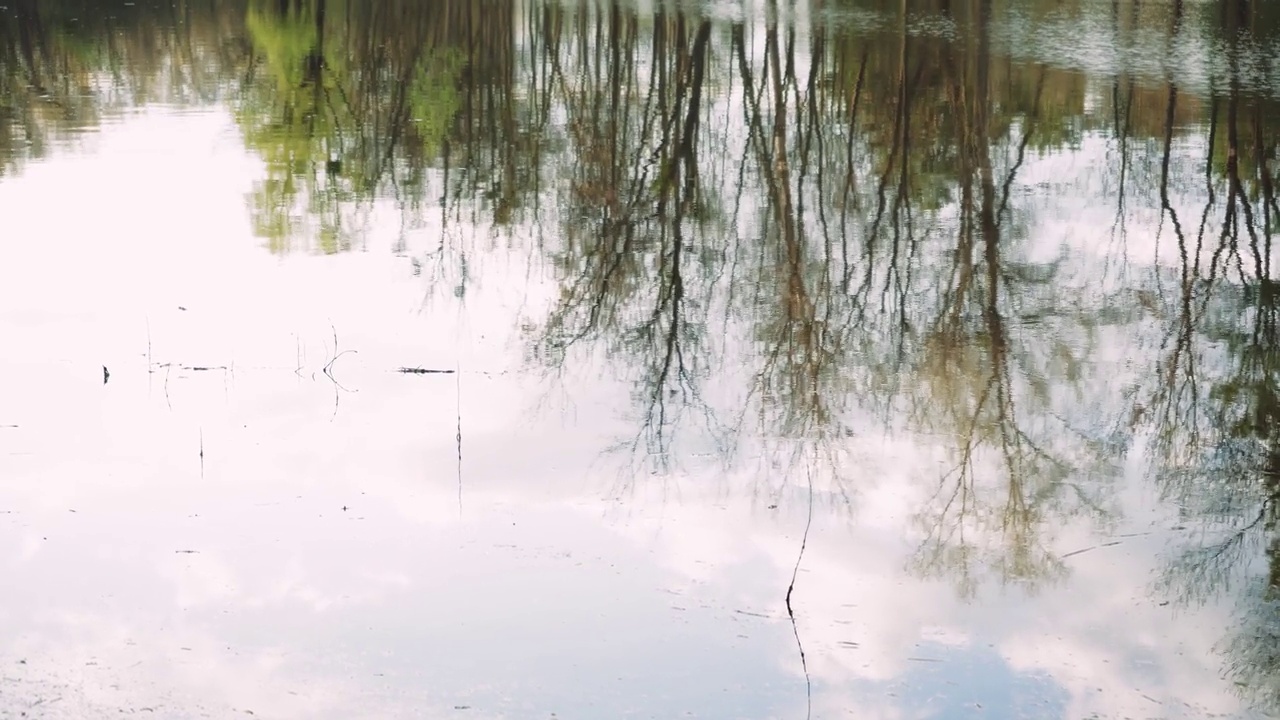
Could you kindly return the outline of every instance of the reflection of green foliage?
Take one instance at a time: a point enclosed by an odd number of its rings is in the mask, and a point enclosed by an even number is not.
[[[96,37],[86,36],[83,32],[77,33],[59,30],[55,33],[56,39],[54,43],[68,58],[74,64],[84,67],[97,67],[110,64],[102,46]]]
[[[260,52],[272,82],[248,87],[237,115],[247,145],[261,156],[267,168],[267,177],[256,184],[252,199],[253,224],[256,233],[266,238],[272,251],[287,251],[292,236],[308,226],[304,222],[309,211],[322,209],[317,203],[325,204],[325,189],[317,186],[318,170],[328,159],[332,142],[333,118],[321,101],[328,87],[305,87],[303,81],[307,60],[316,52],[319,38],[314,23],[293,15],[283,15],[252,8],[246,14],[246,26],[254,47]],[[331,240],[332,234],[321,231],[320,249],[332,252],[339,248]],[[330,214],[320,213],[322,229]]]
[[[442,142],[449,130],[452,120],[461,105],[456,83],[462,69],[462,57],[459,52],[449,49],[427,52],[424,59],[419,62],[409,96],[411,115],[426,154],[432,157],[438,153]]]
[[[142,52],[166,69],[217,67],[211,79],[234,90],[235,113],[246,144],[267,167],[251,198],[254,228],[278,252],[305,236],[322,253],[349,249],[361,213],[383,192],[413,204],[425,196],[424,173],[449,138],[457,138],[450,198],[468,193],[496,224],[546,185],[571,199],[536,218],[561,244],[550,252],[564,281],[542,354],[563,363],[569,349],[598,350],[626,365],[654,456],[667,457],[674,430],[704,423],[702,408],[739,376],[718,370],[763,356],[747,398],[765,435],[836,458],[870,412],[899,420],[903,406],[917,408],[905,430],[954,450],[953,467],[918,516],[926,534],[915,569],[956,578],[962,589],[985,577],[1034,589],[1066,573],[1051,533],[1070,520],[1109,521],[1109,488],[1093,479],[1112,476],[1111,417],[1079,400],[1106,371],[1090,365],[1091,336],[1105,321],[1067,284],[1029,279],[1017,267],[1023,240],[1035,228],[1015,163],[1022,150],[1050,155],[1078,145],[1086,133],[1113,128],[1084,72],[993,56],[963,30],[957,40],[814,25],[809,32],[830,32],[811,69],[821,80],[810,94],[802,78],[808,59],[788,42],[772,46],[783,58],[768,70],[756,54],[742,58],[764,100],[747,121],[727,89],[741,87],[742,73],[721,33],[714,33],[688,157],[678,149],[694,57],[690,34],[671,31],[660,50],[651,37],[658,23],[627,15],[610,34],[582,35],[592,22],[558,23],[559,3],[543,3],[515,23],[481,0],[330,0],[322,22],[316,0],[256,3],[212,12],[182,6],[218,33],[225,16],[243,23],[257,64],[244,72],[235,53],[199,64],[155,48],[182,42],[180,32],[137,33],[138,58],[67,19],[84,12],[58,0],[38,0],[42,8],[61,8],[35,53],[53,66],[24,75],[0,66],[0,107],[36,127],[57,113],[74,119],[76,85],[105,67],[139,79]],[[1275,506],[1273,447],[1280,436],[1280,357],[1251,331],[1214,335],[1200,327],[1195,342],[1229,359],[1201,369],[1206,441],[1163,465],[1189,481],[1178,510],[1262,535],[1258,506]],[[1240,100],[1236,166],[1249,193],[1257,192],[1256,146],[1274,136],[1270,108]],[[1122,103],[1137,168],[1148,140],[1163,138],[1163,94]],[[1227,137],[1220,125],[1211,150],[1217,180],[1227,169]],[[22,98],[32,79],[47,83],[58,104]],[[1207,123],[1177,120],[1176,136],[1208,137]],[[739,158],[742,123],[757,125],[758,142]],[[582,12],[629,13],[620,4],[586,3]],[[1202,166],[1201,144],[1174,164]],[[1221,324],[1239,327],[1247,315],[1232,307]],[[1278,663],[1262,654],[1248,663],[1272,671]],[[856,0],[895,13],[898,1]],[[952,8],[971,15],[976,4],[961,1]],[[514,24],[531,35],[513,44]],[[984,227],[983,204],[996,216]]]
[[[370,205],[388,184],[409,190],[420,186],[415,177],[438,153],[460,105],[457,84],[464,65],[461,54],[449,47],[430,47],[421,26],[408,22],[378,31],[358,25],[338,4],[331,1],[329,17],[348,19],[332,27],[319,27],[320,14],[314,10],[282,14],[253,8],[246,15],[246,26],[269,80],[251,83],[244,93],[237,114],[247,144],[264,159],[268,177],[256,186],[251,200],[255,229],[275,252],[287,251],[297,236],[314,238],[318,250],[335,253],[351,247],[352,214]],[[386,36],[388,32],[403,33],[402,37]]]
[[[314,23],[301,21],[297,16],[283,16],[273,13],[266,13],[251,7],[246,16],[246,27],[253,43],[265,56],[267,67],[278,80],[281,92],[287,93],[302,85],[304,60],[316,49],[318,39]]]

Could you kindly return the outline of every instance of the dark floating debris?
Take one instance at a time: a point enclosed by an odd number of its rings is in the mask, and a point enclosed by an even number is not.
[[[155,366],[157,368],[167,368],[169,369],[176,368],[183,371],[205,372],[214,371],[230,371],[231,367],[226,365],[214,366],[194,366],[171,363],[162,363]]]
[[[1116,546],[1121,544],[1122,540],[1118,540],[1109,542],[1068,552],[1060,556],[1060,559],[1064,559],[1073,556],[1077,555],[1097,549]]]
[[[175,554],[197,554],[200,552],[196,550],[186,549],[181,549],[179,550],[175,550]]]
[[[412,368],[406,367],[401,367],[396,371],[403,374],[453,374],[457,371],[454,369],[432,369],[416,367]]]
[[[104,386],[108,382],[110,375],[108,368],[104,364],[103,369],[103,380]]]

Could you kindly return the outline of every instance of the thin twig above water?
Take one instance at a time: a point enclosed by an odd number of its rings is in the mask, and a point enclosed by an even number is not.
[[[806,683],[806,719],[811,718],[812,704],[812,682],[807,666],[807,661],[791,601],[799,569],[807,543],[813,516],[813,488],[811,471],[806,467],[806,472],[808,492],[808,507],[806,524],[802,537],[802,541],[785,598],[785,604],[799,652]]]
[[[460,359],[456,363],[455,382],[456,397],[457,427],[456,439],[457,447],[457,469],[458,503],[459,515],[461,518],[462,512],[462,496],[463,492],[462,473],[462,432],[461,409],[461,386]]]

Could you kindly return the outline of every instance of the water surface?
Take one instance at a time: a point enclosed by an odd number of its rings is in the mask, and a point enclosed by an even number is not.
[[[1252,718],[1280,715],[1280,297],[1271,277],[1280,167],[1280,11],[1242,2],[585,2],[250,0],[223,3],[12,0],[0,13],[0,716],[74,718],[140,714],[176,717]]]

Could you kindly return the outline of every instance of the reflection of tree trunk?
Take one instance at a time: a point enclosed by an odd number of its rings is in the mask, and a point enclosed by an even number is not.
[[[320,75],[324,67],[325,61],[325,30],[326,0],[316,0],[316,6],[314,12],[315,36],[316,36],[315,45],[311,53],[306,58],[304,70],[304,82],[311,83],[319,88],[321,81]]]
[[[1257,241],[1251,199],[1247,196],[1240,174],[1239,101],[1240,89],[1238,52],[1230,52],[1229,57],[1230,81],[1230,93],[1227,105],[1227,140],[1228,150],[1226,171],[1228,183],[1228,200],[1223,229],[1224,237],[1229,235],[1231,248],[1239,263],[1239,235],[1241,220],[1249,239],[1254,262],[1253,275],[1260,281],[1264,276],[1263,259]]]
[[[1120,161],[1118,176],[1116,220],[1113,225],[1113,233],[1118,229],[1122,238],[1125,232],[1126,207],[1126,186],[1129,168],[1129,140],[1136,82],[1131,75],[1128,79],[1126,91],[1122,98],[1121,87],[1122,75],[1117,73],[1112,82],[1113,133],[1117,142]],[[1120,47],[1121,39],[1120,0],[1112,0],[1112,16],[1116,46]],[[1140,3],[1134,2],[1131,6],[1130,28],[1137,25]]]
[[[1254,3],[1249,0],[1222,0],[1222,16],[1225,35],[1230,38],[1235,38],[1240,31],[1250,26],[1251,7]]]
[[[847,292],[850,272],[848,220],[858,208],[854,150],[857,140],[858,114],[862,97],[869,51],[864,49],[860,59],[857,77],[852,94],[849,100],[844,158],[845,164],[845,175],[839,207],[840,213],[841,259],[845,274],[842,284],[843,291]]]
[[[27,71],[29,84],[38,95],[45,92],[44,85],[41,79],[41,61],[37,57],[37,53],[44,55],[45,35],[39,11],[36,5],[36,0],[16,0],[15,11],[19,37],[19,46]]]
[[[1273,138],[1269,144],[1264,140],[1266,133],[1263,122],[1264,116],[1263,103],[1257,102],[1253,105],[1252,130],[1254,141],[1254,161],[1259,173],[1259,188],[1262,219],[1261,228],[1263,245],[1261,249],[1263,282],[1260,291],[1264,299],[1270,304],[1276,301],[1276,284],[1271,278],[1272,235],[1275,231],[1276,224],[1280,219],[1280,209],[1277,205],[1274,181],[1269,163],[1276,150],[1277,141]],[[1274,314],[1269,316],[1268,336],[1274,337],[1276,330]]]
[[[1157,470],[1162,492],[1176,502],[1186,517],[1197,517],[1211,533],[1188,547],[1169,564],[1162,581],[1180,602],[1199,603],[1227,590],[1239,591],[1238,628],[1226,642],[1226,676],[1265,713],[1280,701],[1277,606],[1280,596],[1280,514],[1280,396],[1276,391],[1276,364],[1280,354],[1276,333],[1278,307],[1270,275],[1272,179],[1264,161],[1272,150],[1261,140],[1263,127],[1254,115],[1252,148],[1242,134],[1248,131],[1240,75],[1241,42],[1249,17],[1249,3],[1223,0],[1221,22],[1227,42],[1228,85],[1224,96],[1211,98],[1206,139],[1208,150],[1204,173],[1205,204],[1191,248],[1170,198],[1171,161],[1178,88],[1169,78],[1159,189],[1162,215],[1171,218],[1181,262],[1180,308],[1154,402],[1163,406],[1155,419]],[[1200,260],[1219,191],[1226,185],[1216,245],[1206,263]],[[1202,346],[1226,352],[1213,362],[1196,362]],[[1257,573],[1259,551],[1269,566]],[[1258,168],[1247,168],[1251,156]],[[1176,17],[1169,35],[1179,27]]]
[[[1017,427],[1009,370],[1008,341],[1004,320],[1000,308],[1002,280],[1001,235],[996,207],[996,192],[991,161],[990,37],[991,0],[980,0],[977,53],[973,99],[973,125],[971,131],[981,190],[980,225],[984,251],[986,297],[982,313],[989,352],[989,387],[994,393],[994,420],[999,430],[999,439],[1008,477],[1008,499],[1005,510],[1005,532],[1019,541],[1011,543],[1011,548],[1022,548],[1022,538],[1033,531],[1024,503],[1021,431]]]
[[[685,51],[687,38],[684,28],[684,16],[680,15],[676,25],[676,37],[683,51],[677,54],[675,90],[670,114],[666,111],[665,92],[660,98],[660,115],[663,119],[663,138],[661,145],[664,168],[659,181],[659,207],[665,204],[667,191],[683,176],[686,193],[691,200],[696,183],[696,137],[701,114],[701,103],[711,27],[710,22],[704,20],[698,26],[691,51]],[[659,67],[666,68],[665,61]],[[679,117],[683,110],[683,120]]]
[[[710,21],[703,21],[698,27],[690,60],[691,72],[689,102],[683,129],[679,153],[689,165],[695,162],[696,139],[707,58],[707,51],[711,28]]]
[[[645,378],[649,393],[645,427],[655,435],[656,447],[660,454],[665,454],[668,417],[666,404],[668,391],[676,387],[685,388],[688,381],[687,368],[680,341],[686,332],[682,322],[683,318],[685,289],[682,268],[684,241],[681,224],[683,220],[682,203],[676,202],[676,214],[670,225],[670,250],[662,254],[669,259],[659,277],[658,302],[654,309],[652,322],[647,331],[651,332],[661,325],[660,315],[665,311],[667,315],[665,335],[660,338],[658,362],[651,377]]]
[[[1170,351],[1157,368],[1158,385],[1151,403],[1152,419],[1157,428],[1155,452],[1173,461],[1173,453],[1182,452],[1188,443],[1175,439],[1180,435],[1192,444],[1198,442],[1198,414],[1195,410],[1199,399],[1196,380],[1196,357],[1193,345],[1197,316],[1194,300],[1201,275],[1200,260],[1206,219],[1214,203],[1212,172],[1212,150],[1217,128],[1216,103],[1211,105],[1208,145],[1210,149],[1206,163],[1206,188],[1207,200],[1194,247],[1189,248],[1186,232],[1171,198],[1169,189],[1179,91],[1170,67],[1167,72],[1167,98],[1165,108],[1163,145],[1160,168],[1159,193],[1162,217],[1168,216],[1176,240],[1179,263],[1178,315],[1169,337]],[[1168,33],[1171,43],[1181,23],[1182,3],[1177,3],[1172,14]],[[1146,408],[1137,406],[1132,417],[1136,424],[1146,412]]]
[[[700,327],[688,298],[700,290],[687,284],[699,256],[691,253],[689,214],[698,194],[697,166],[712,30],[710,21],[689,22],[687,13],[659,10],[653,19],[651,42],[645,43],[638,34],[642,25],[615,2],[577,15],[574,41],[561,44],[555,32],[548,32],[544,54],[552,85],[561,97],[576,161],[567,170],[572,221],[565,223],[566,247],[556,260],[565,276],[560,301],[547,323],[545,345],[553,368],[565,362],[569,348],[580,342],[602,340],[612,354],[629,358],[638,367],[634,395],[640,414],[640,429],[629,447],[637,457],[664,464],[676,435],[672,430],[687,405],[699,403],[694,368],[705,359]]]
[[[992,560],[1004,581],[1035,586],[1064,572],[1063,563],[1045,548],[1039,536],[1043,497],[1064,485],[1069,466],[1045,450],[1020,425],[1013,372],[1019,365],[1002,308],[1005,295],[1017,291],[1007,288],[1005,245],[1016,238],[1002,227],[1013,183],[1038,116],[1044,73],[1037,82],[1034,105],[1027,113],[1016,159],[998,187],[992,158],[995,133],[991,84],[992,59],[990,42],[991,0],[975,0],[965,5],[975,12],[967,39],[945,63],[948,80],[947,94],[955,124],[959,190],[957,243],[948,287],[944,291],[943,304],[929,338],[930,388],[935,403],[945,403],[959,441],[957,465],[941,479],[930,507],[919,516],[928,533],[918,552],[919,568],[926,572],[956,575],[961,593],[975,591],[974,569],[983,561],[972,545],[989,532],[1000,539]],[[981,478],[982,447],[988,446],[1001,471],[1002,490],[986,487]],[[1077,496],[1088,511],[1104,513],[1091,498]],[[992,523],[987,507],[998,509],[997,521]]]

